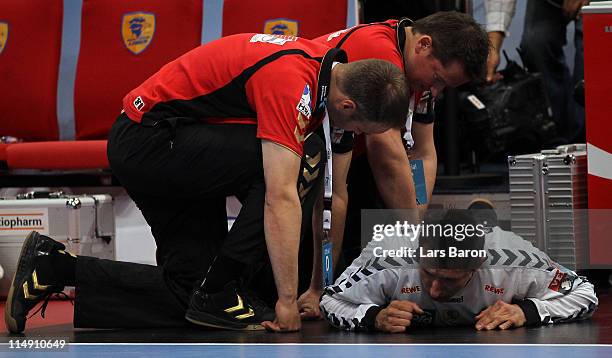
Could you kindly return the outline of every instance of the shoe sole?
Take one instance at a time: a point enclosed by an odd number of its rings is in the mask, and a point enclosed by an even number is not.
[[[228,330],[243,331],[262,331],[266,329],[260,324],[247,324],[243,327],[238,327],[235,323],[231,323],[219,319],[214,316],[204,313],[198,311],[198,319],[192,318],[187,315],[185,317],[188,321],[196,325],[208,327]],[[234,325],[236,326],[230,326],[230,324]]]
[[[37,232],[33,231],[28,234],[25,240],[21,250],[16,271],[12,279],[5,306],[4,319],[7,329],[12,333],[21,333],[25,328],[25,320],[22,328],[20,328],[16,319],[12,317],[12,304],[14,299],[15,289],[15,278],[23,271],[24,261],[24,254],[31,258],[34,250],[36,246],[36,242],[39,236]]]

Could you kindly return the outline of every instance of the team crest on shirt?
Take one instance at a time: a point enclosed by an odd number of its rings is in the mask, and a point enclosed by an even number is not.
[[[9,32],[8,23],[6,22],[0,22],[0,53],[2,53],[5,47],[8,40],[8,30]]]
[[[294,36],[298,36],[298,21],[289,19],[281,18],[267,20],[264,25],[263,33],[268,34],[277,35]]]
[[[126,47],[132,53],[137,55],[144,51],[151,43],[155,34],[156,19],[154,13],[138,12],[125,13],[122,22],[122,27],[121,31],[123,40]]]
[[[310,119],[312,114],[311,103],[311,92],[310,88],[308,84],[306,84],[303,91],[300,99],[297,105],[296,109],[305,116],[306,116],[306,118]]]

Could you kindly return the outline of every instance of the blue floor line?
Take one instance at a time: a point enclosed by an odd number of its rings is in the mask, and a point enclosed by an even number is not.
[[[352,358],[381,357],[394,357],[398,356],[410,358],[419,357],[438,357],[467,358],[492,357],[497,358],[516,357],[543,358],[569,356],[573,358],[612,357],[612,346],[522,346],[500,345],[379,345],[228,345],[148,345],[144,344],[116,345],[111,344],[107,345],[77,345],[73,344],[65,351],[53,353],[49,356],[51,352],[9,351],[6,346],[0,347],[0,357],[130,357],[144,357],[148,358],[167,357],[220,357],[224,358],[237,357],[252,358],[271,357],[292,357],[337,358],[348,357]]]

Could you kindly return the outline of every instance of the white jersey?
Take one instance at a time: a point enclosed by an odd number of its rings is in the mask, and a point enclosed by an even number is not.
[[[598,304],[593,285],[575,273],[555,263],[544,253],[515,234],[495,227],[485,237],[486,260],[474,274],[465,287],[447,302],[435,302],[424,289],[421,281],[417,262],[407,255],[401,256],[406,250],[396,250],[401,248],[418,248],[417,240],[391,238],[378,242],[372,241],[346,271],[331,285],[325,288],[320,304],[325,317],[336,328],[356,330],[373,328],[375,315],[393,300],[407,300],[415,302],[426,312],[422,315],[416,315],[411,322],[412,326],[431,325],[439,326],[475,324],[475,316],[498,300],[519,305],[525,314],[528,326],[588,318],[592,315]],[[395,257],[380,257],[386,248],[397,251]]]

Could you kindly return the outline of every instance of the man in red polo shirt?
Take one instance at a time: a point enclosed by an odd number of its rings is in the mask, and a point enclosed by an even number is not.
[[[343,243],[343,235],[347,241],[343,244],[354,254],[345,256],[348,265],[360,253],[359,224],[360,210],[370,208],[427,209],[425,203],[417,203],[409,159],[422,159],[428,202],[431,197],[436,177],[437,159],[433,136],[434,100],[446,87],[456,87],[468,82],[484,78],[489,45],[487,32],[468,15],[456,12],[439,12],[414,22],[407,19],[360,25],[319,37],[314,40],[346,51],[349,61],[373,58],[387,60],[404,71],[411,91],[405,102],[411,107],[403,129],[394,129],[381,133],[356,137],[355,149],[352,153],[348,150],[334,158],[334,210],[332,232],[334,243],[333,260],[337,263]],[[344,219],[347,213],[347,204],[350,211],[345,232]],[[349,192],[345,184],[350,165],[351,171],[349,178]],[[367,179],[373,176],[373,183]]]
[[[403,103],[407,90],[403,74],[393,65],[379,59],[347,63],[344,52],[320,43],[295,37],[258,34],[240,34],[221,39],[195,49],[169,63],[124,98],[123,111],[109,133],[108,156],[113,172],[141,210],[151,229],[157,245],[157,267],[73,256],[64,251],[64,245],[32,231],[25,242],[6,306],[5,321],[10,332],[23,332],[27,313],[39,302],[68,286],[76,286],[75,327],[109,328],[177,326],[189,321],[211,327],[240,330],[263,329],[262,320],[271,331],[292,331],[300,328],[297,288],[297,262],[301,220],[301,201],[307,201],[302,185],[296,188],[299,174],[311,180],[322,175],[326,158],[331,156],[330,125],[356,132],[377,133],[402,125],[407,111]],[[275,312],[271,312],[239,284],[240,278],[265,257],[266,249],[272,263],[278,295]],[[243,206],[231,230],[227,232],[225,197],[237,195]],[[313,132],[323,124],[327,131],[325,145]]]

